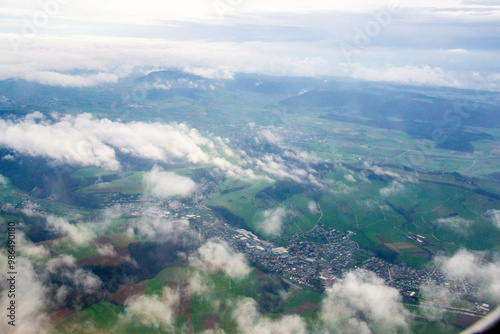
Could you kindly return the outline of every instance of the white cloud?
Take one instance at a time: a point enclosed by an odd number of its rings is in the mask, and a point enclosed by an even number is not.
[[[485,216],[489,218],[494,225],[500,229],[500,210],[492,209],[486,212]]]
[[[265,154],[262,158],[253,158],[253,164],[255,168],[275,178],[282,179],[289,179],[298,183],[309,183],[309,184],[319,188],[324,188],[324,185],[313,175],[314,171],[311,167],[307,170],[296,166],[292,163],[285,161],[281,156],[270,154]],[[305,158],[301,155],[296,155],[288,151],[288,157]]]
[[[238,332],[249,334],[306,334],[307,332],[304,321],[298,315],[291,315],[283,316],[277,319],[273,320],[261,317],[257,309],[257,304],[255,300],[250,298],[244,298],[237,301],[232,315],[236,322],[238,327]]]
[[[65,282],[69,282],[80,291],[86,294],[94,294],[99,290],[102,284],[101,280],[93,273],[84,269],[77,267],[74,257],[67,255],[63,255],[56,258],[51,259],[47,262],[46,267],[47,271],[56,275]]]
[[[244,168],[238,165],[234,164],[223,158],[219,157],[213,157],[211,162],[218,168],[223,172],[230,178],[235,178],[244,180],[248,181],[257,180],[264,180],[268,182],[272,182],[272,179],[266,176],[256,175],[252,169],[248,168]]]
[[[449,51],[447,52],[454,53],[467,53],[468,51],[464,49],[450,49],[446,51]]]
[[[59,19],[80,24],[96,24],[104,22],[119,24],[148,25],[154,25],[167,26],[167,21],[191,20],[207,20],[216,15],[215,10],[211,4],[204,1],[194,0],[187,0],[181,4],[170,1],[152,0],[145,0],[139,7],[136,2],[128,0],[118,1],[114,0],[110,0],[104,5],[98,1],[94,0],[88,0],[84,3],[79,1],[61,0],[54,1],[56,5],[47,7],[42,5],[52,2],[48,1],[34,2],[27,0],[14,1],[6,0],[2,5],[0,12],[5,12],[31,18],[37,11],[41,11],[46,7],[51,14],[50,19],[51,23],[58,22]]]
[[[73,275],[71,279],[74,285],[85,293],[90,294],[96,293],[98,291],[102,284],[101,280],[97,276],[90,272],[86,270],[80,268],[75,270]]]
[[[67,115],[57,116],[57,120],[52,122],[31,114],[23,119],[15,121],[0,120],[0,145],[31,156],[43,156],[60,162],[85,166],[99,166],[113,171],[122,167],[116,157],[115,150],[141,158],[170,163],[184,162],[212,164],[231,177],[251,180],[260,179],[271,180],[264,176],[256,176],[252,169],[244,168],[245,161],[226,145],[226,141],[218,137],[212,139],[203,136],[195,129],[185,124],[148,123],[138,122],[122,123],[105,119],[96,119],[91,115],[87,113],[74,116]],[[171,196],[161,180],[168,178],[173,181],[174,175],[161,172],[155,168],[145,178],[145,182],[153,186],[152,191],[159,196]],[[183,194],[192,188],[188,180],[176,177],[179,194]],[[158,187],[151,184],[155,179],[160,183]],[[235,163],[228,161],[226,156],[239,162]]]
[[[117,254],[113,246],[109,244],[105,245],[100,245],[97,247],[98,253],[101,256],[108,257],[112,257],[117,256]]]
[[[308,76],[328,75],[335,76],[348,76],[370,80],[417,84],[444,85],[458,87],[475,87],[472,71],[481,71],[485,76],[492,72],[491,62],[498,57],[498,50],[491,51],[491,30],[487,24],[480,27],[474,26],[465,33],[457,27],[462,20],[496,23],[500,17],[500,7],[481,4],[472,5],[457,1],[419,2],[360,1],[345,3],[322,1],[215,1],[191,0],[178,3],[171,1],[147,0],[139,5],[132,1],[108,1],[104,7],[98,0],[76,1],[63,5],[31,36],[23,30],[36,12],[44,14],[38,2],[6,0],[2,2],[0,13],[8,18],[0,23],[0,30],[10,32],[0,35],[0,46],[4,45],[0,62],[0,79],[21,78],[46,84],[81,87],[111,82],[136,71],[145,72],[149,69],[182,68],[199,75],[212,78],[230,78],[237,72]],[[366,28],[368,23],[377,23],[376,13],[391,7],[395,3],[401,3],[403,14],[398,10],[393,11],[388,28],[382,23],[381,33],[371,37],[367,48],[356,49],[361,55],[356,58],[357,63],[346,63],[342,52],[336,47],[339,41],[352,42],[356,29]],[[476,35],[484,36],[485,42],[479,47],[467,40]],[[435,31],[442,37],[437,43],[423,35]],[[415,57],[415,46],[421,44],[419,57]],[[439,21],[439,26],[428,27],[428,22]],[[407,40],[417,38],[416,42],[408,47]],[[164,36],[175,36],[175,40],[166,40]],[[82,70],[88,70],[89,74],[80,74]],[[221,26],[229,27],[225,33]]]
[[[57,268],[66,267],[75,267],[75,265],[76,261],[74,257],[70,255],[63,255],[58,257],[51,259],[47,262],[46,269],[50,272],[55,272],[59,269]]]
[[[94,136],[90,134],[90,129],[81,128],[82,123],[85,118],[85,123],[91,122],[90,115],[81,115],[76,118],[69,116],[62,119],[58,122],[54,124],[46,123],[37,123],[30,117],[14,122],[0,119],[0,145],[13,149],[21,153],[33,156],[43,156],[67,163],[75,163],[83,165],[90,165],[101,166],[112,169],[117,169],[119,165],[115,158],[115,153],[113,149]]]
[[[100,166],[111,169],[117,169],[119,165],[113,147],[121,151],[135,156],[157,160],[164,160],[185,158],[194,163],[207,161],[208,157],[199,146],[213,147],[213,143],[200,135],[197,131],[184,124],[143,123],[139,122],[125,123],[114,122],[107,119],[96,120],[89,114],[81,114],[75,117],[71,116],[64,116],[54,123],[46,122],[36,123],[29,118],[15,122],[0,120],[0,129],[4,132],[0,139],[0,144],[11,148],[25,154],[46,156],[64,162]]]
[[[416,176],[409,173],[402,175],[396,172],[365,162],[364,164],[365,168],[370,171],[377,175],[387,177],[392,180],[390,184],[386,187],[380,189],[380,194],[387,197],[393,195],[402,191],[405,189],[403,183],[419,183],[418,179]]]
[[[461,234],[467,234],[470,232],[470,228],[473,223],[473,221],[457,216],[453,216],[455,217],[440,218],[434,221],[433,223],[438,226],[441,227],[446,227],[457,232]]]
[[[40,205],[36,203],[30,202],[26,204],[25,204],[22,209],[21,211],[28,216],[35,216],[40,215],[38,211],[40,210]]]
[[[308,204],[308,209],[310,212],[311,213],[318,213],[318,204],[314,201],[309,201]]]
[[[258,228],[262,230],[265,233],[269,235],[280,235],[282,228],[283,222],[286,217],[286,210],[283,208],[277,208],[275,209],[265,210],[262,214],[263,220],[258,223]]]
[[[45,266],[37,266],[36,271],[31,262],[26,257],[16,257],[16,269],[17,273],[15,284],[15,299],[8,297],[9,289],[5,289],[9,276],[7,268],[7,255],[3,250],[0,255],[1,284],[2,288],[0,292],[0,306],[6,311],[12,299],[16,301],[16,316],[15,327],[8,325],[7,321],[0,322],[0,332],[16,334],[44,334],[51,326],[49,315],[57,306],[71,302],[73,307],[79,307],[81,300],[79,294],[94,294],[98,292],[101,286],[101,282],[97,276],[83,269],[76,267],[74,258],[66,255],[54,258],[48,260]],[[55,274],[65,284],[58,287],[48,280],[49,274]]]
[[[16,234],[16,243],[19,251],[21,255],[34,258],[41,258],[39,259],[49,258],[50,254],[49,250],[45,247],[41,245],[37,245],[33,244],[30,240],[26,239],[24,232],[18,231]]]
[[[275,145],[281,145],[281,144],[283,140],[280,134],[274,129],[276,128],[264,128],[260,130],[259,135],[265,139],[268,142]]]
[[[211,273],[219,271],[222,271],[232,278],[241,279],[250,273],[250,269],[248,262],[243,254],[234,252],[228,244],[224,241],[217,242],[209,241],[198,249],[198,254],[190,257],[190,263],[194,266]]]
[[[166,161],[181,159],[194,163],[208,162],[209,156],[203,151],[203,147],[210,149],[215,145],[208,139],[204,137],[195,129],[191,128],[185,124],[178,124],[148,123],[136,122],[124,123],[114,122],[107,119],[94,120],[89,114],[81,114],[75,121],[75,130],[88,131],[104,143],[116,148],[122,152],[138,157],[155,160]]]
[[[323,160],[314,155],[314,153],[310,153],[302,151],[297,151],[295,147],[293,150],[289,149],[288,149],[283,152],[283,156],[305,164],[322,162]]]
[[[143,183],[146,187],[146,190],[150,192],[154,196],[160,198],[168,198],[174,196],[187,196],[193,193],[196,188],[196,183],[187,177],[181,176],[173,172],[163,172],[158,166],[154,166],[151,171],[143,175]]]
[[[304,49],[302,44],[293,42],[271,43],[254,41],[250,42],[183,41],[143,38],[118,38],[79,36],[64,37],[47,36],[25,39],[18,34],[0,34],[0,49],[3,54],[0,64],[0,80],[14,78],[47,84],[69,86],[91,86],[114,81],[132,74],[171,68],[182,68],[192,73],[207,77],[229,79],[234,72],[263,73],[279,75],[324,75],[328,54],[327,50],[311,45],[310,49]],[[85,69],[89,74],[74,74],[74,71]]]
[[[173,328],[172,324],[174,319],[174,309],[179,302],[179,294],[167,287],[164,287],[162,297],[155,296],[135,296],[128,298],[125,302],[125,315],[121,317],[121,321],[129,322],[136,318],[144,325],[150,327],[163,330],[172,330]]]
[[[347,181],[352,182],[357,182],[355,178],[350,174],[345,174],[344,177]]]
[[[107,207],[106,208],[103,213],[104,225],[107,225],[113,220],[121,217],[123,210],[120,204],[115,204],[115,205]]]
[[[375,165],[371,165],[365,161],[364,165],[367,169],[371,171],[377,175],[383,176],[387,176],[391,178],[401,182],[418,183],[418,179],[413,175],[409,174],[405,175],[404,176],[396,172],[390,170],[384,169],[381,167]]]
[[[352,186],[349,185],[343,182],[339,182],[330,179],[330,180],[325,181],[330,185],[329,189],[333,192],[340,195],[346,195],[356,190],[356,187]]]
[[[338,333],[394,333],[402,331],[404,332],[408,331],[408,315],[403,306],[401,297],[396,289],[384,285],[384,281],[372,272],[361,270],[357,270],[348,273],[342,281],[337,283],[332,287],[322,305],[321,316],[329,332]]]
[[[460,250],[450,258],[441,257],[440,260],[443,261],[441,269],[448,277],[459,276],[469,278],[472,282],[476,282],[480,288],[480,295],[484,298],[491,299],[496,302],[500,302],[500,282],[497,277],[500,277],[500,259],[497,255],[493,261],[485,261],[483,253],[473,253],[467,250]]]
[[[400,183],[396,181],[392,181],[389,186],[380,189],[380,194],[383,196],[387,197],[395,194],[400,192],[404,190],[404,186]]]
[[[25,73],[21,78],[27,81],[53,86],[72,87],[90,87],[105,83],[116,83],[118,80],[118,75],[107,73],[101,73],[94,75],[73,75],[55,72],[43,71],[38,72]]]
[[[355,78],[370,81],[384,81],[393,82],[411,85],[449,86],[459,88],[464,88],[464,84],[458,80],[454,74],[445,71],[438,67],[431,68],[430,66],[419,67],[410,65],[400,67],[388,65],[384,67],[367,67],[360,65],[355,68],[355,69],[352,75]]]
[[[7,178],[0,174],[0,185],[4,185],[8,184],[8,180]]]
[[[142,6],[137,6],[136,2],[129,0],[116,1],[112,0],[105,7],[98,0],[88,0],[84,3],[59,0],[60,5],[52,20],[59,18],[73,22],[88,23],[110,22],[120,24],[149,25],[168,26],[167,22],[180,21],[192,21],[208,23],[224,23],[228,16],[243,20],[259,16],[274,14],[299,14],[325,12],[371,13],[381,8],[398,5],[406,9],[419,8],[463,9],[454,15],[463,16],[472,15],[464,9],[490,8],[494,13],[496,8],[495,3],[489,4],[482,2],[443,0],[438,3],[429,0],[416,2],[404,1],[396,1],[389,3],[384,0],[355,0],[348,3],[328,2],[321,0],[316,0],[305,2],[297,0],[275,0],[271,2],[263,0],[247,1],[236,1],[217,3],[213,3],[200,0],[187,0],[181,4],[170,1],[150,0],[143,1]],[[28,17],[41,8],[40,3],[27,0],[4,0],[1,12]]]
[[[154,208],[150,208],[145,212],[146,216],[141,219],[134,227],[135,227],[139,235],[147,237],[148,240],[160,241],[164,241],[176,238],[186,232],[189,228],[189,223],[187,220],[183,219],[174,220],[170,219],[166,219],[158,216],[156,213],[159,210]],[[155,218],[148,217],[148,212],[154,212]]]
[[[2,287],[0,294],[0,306],[5,315],[0,323],[0,332],[4,333],[21,334],[43,334],[48,327],[49,321],[47,312],[49,304],[47,297],[47,288],[40,282],[40,278],[29,261],[23,258],[16,258],[16,269],[19,274],[16,277],[15,285],[16,293],[15,328],[7,323],[12,319],[7,318],[7,309],[10,305],[10,301],[14,299],[8,297],[9,289],[6,289],[8,281],[6,280],[11,277],[8,275],[7,258],[6,253],[0,254],[0,264]]]
[[[41,35],[26,40],[21,34],[0,34],[0,48],[3,56],[0,60],[0,80],[14,78],[45,84],[75,87],[86,87],[112,82],[131,74],[173,68],[182,68],[192,73],[212,78],[230,78],[235,72],[262,73],[270,75],[313,76],[323,75],[352,77],[363,80],[392,82],[416,85],[439,85],[463,88],[482,87],[485,80],[477,80],[472,72],[480,72],[488,83],[488,89],[500,90],[500,78],[490,75],[493,71],[486,65],[498,56],[497,51],[456,53],[433,49],[423,50],[418,60],[409,60],[414,51],[403,48],[396,51],[391,48],[356,49],[356,62],[347,62],[341,48],[332,48],[336,43],[325,43],[314,40],[290,42],[280,40],[266,41],[256,40],[243,42],[235,41],[227,42],[222,35],[222,41],[194,40],[177,41],[149,38],[127,38],[87,36],[83,34],[66,37],[62,35]],[[343,21],[339,20],[338,32],[329,38],[336,40],[345,40],[347,34],[345,26],[339,26]],[[480,66],[473,62],[478,56],[482,59]],[[294,26],[296,22],[287,21],[285,26]],[[89,73],[74,74],[83,69]],[[233,22],[237,27],[242,20]],[[395,63],[386,65],[388,59]],[[361,18],[362,25],[367,23]],[[314,17],[307,20],[315,21]],[[333,17],[339,17],[337,12]],[[320,32],[322,38],[325,32]]]
[[[195,294],[204,292],[208,290],[209,286],[209,281],[206,277],[202,276],[199,272],[195,272],[194,274],[189,276],[188,281],[188,293],[191,294]]]
[[[425,317],[430,320],[439,321],[442,319],[442,311],[441,307],[444,305],[450,305],[454,302],[459,301],[460,297],[459,295],[450,292],[448,287],[444,286],[439,286],[432,283],[430,284],[424,284],[419,287],[420,294],[419,298],[422,302],[431,303],[439,307],[421,307],[420,310]]]
[[[68,222],[62,218],[51,216],[47,216],[47,223],[49,228],[58,233],[61,233],[65,236],[69,237],[71,241],[75,243],[78,246],[82,246],[88,244],[91,240],[95,238],[96,236],[93,230],[84,224],[72,224]]]
[[[228,68],[223,66],[219,66],[219,67],[215,69],[211,68],[198,68],[188,67],[184,68],[184,72],[190,73],[207,78],[212,79],[233,79],[234,77],[234,72],[232,71]]]

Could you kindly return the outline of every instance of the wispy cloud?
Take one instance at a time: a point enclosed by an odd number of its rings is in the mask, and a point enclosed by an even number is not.
[[[22,299],[22,307],[16,307],[16,318],[15,327],[10,326],[7,322],[7,318],[0,322],[0,330],[2,333],[25,334],[42,334],[48,326],[48,302],[47,298],[48,294],[48,290],[43,284],[40,278],[29,261],[23,258],[16,259],[16,269],[23,274],[17,276],[16,285],[16,290],[21,293],[17,296]],[[3,289],[0,293],[0,305],[3,310],[7,310],[10,305],[11,298],[8,298],[8,289]],[[2,283],[8,278],[4,273],[8,273],[7,258],[6,254],[0,254],[0,267],[2,270]]]
[[[370,81],[379,81],[392,82],[410,85],[437,86],[444,86],[460,88],[464,88],[469,87],[467,83],[458,79],[455,73],[444,70],[438,67],[431,67],[427,65],[421,67],[409,65],[403,66],[402,67],[387,65],[388,66],[368,67],[359,64],[354,70],[352,76],[355,78]]]
[[[388,186],[381,189],[380,190],[380,194],[383,196],[388,197],[398,193],[404,190],[406,188],[402,184],[396,181],[392,181]]]
[[[464,235],[466,235],[470,233],[470,229],[473,222],[472,220],[465,219],[461,217],[457,216],[454,217],[440,218],[434,221],[433,220],[433,224],[439,227],[444,227]]]
[[[500,229],[500,210],[492,209],[486,212],[485,216],[490,219],[493,224]]]
[[[73,87],[90,87],[99,85],[105,83],[116,83],[118,80],[118,76],[110,73],[101,73],[93,75],[78,75],[53,72],[40,72],[25,73],[21,78],[29,82],[34,82],[50,86]]]
[[[159,242],[163,242],[169,240],[174,240],[182,236],[188,232],[189,228],[189,222],[184,219],[170,219],[159,217],[157,214],[154,218],[146,216],[142,218],[139,222],[130,227],[127,232],[131,235],[137,235],[146,237],[150,240]],[[150,208],[149,210],[156,212],[156,208]],[[147,209],[146,214],[147,216],[148,211]]]
[[[479,292],[482,298],[485,298],[496,302],[500,301],[500,283],[498,279],[500,276],[500,260],[497,254],[493,261],[489,261],[485,259],[485,253],[473,252],[466,250],[460,250],[451,257],[447,258],[442,256],[439,260],[443,262],[441,269],[448,277],[465,277],[476,283],[480,288]]]
[[[244,40],[237,40],[221,32],[221,27],[193,25],[172,32],[179,34],[191,29],[190,35],[172,40],[157,38],[165,28],[159,28],[158,33],[150,34],[137,38],[135,33],[129,37],[91,36],[83,32],[67,38],[57,34],[42,35],[27,39],[20,34],[8,33],[0,34],[0,46],[3,56],[0,60],[0,79],[22,79],[43,84],[70,87],[88,87],[114,82],[129,75],[170,68],[179,68],[195,74],[214,79],[231,79],[236,72],[301,76],[340,76],[372,81],[381,81],[415,85],[448,86],[462,88],[500,89],[497,69],[490,65],[497,58],[500,51],[491,46],[497,44],[494,36],[489,37],[487,42],[482,43],[475,39],[459,44],[455,42],[461,38],[460,29],[445,29],[442,34],[450,34],[448,45],[434,45],[425,38],[431,31],[414,36],[416,30],[430,28],[424,24],[411,23],[395,35],[394,30],[384,31],[368,45],[362,49],[351,45],[357,28],[363,29],[364,25],[375,20],[364,16],[357,17],[358,26],[354,25],[346,31],[344,18],[340,14],[325,17],[308,16],[303,18],[306,26],[314,30],[318,22],[324,26],[315,35],[297,39],[282,32],[286,29],[276,30],[272,42],[262,38],[263,34],[247,35],[254,30],[241,28],[239,23],[234,23],[235,31],[244,36]],[[413,46],[407,41],[418,38],[420,44],[428,44],[419,53],[421,57],[413,59]],[[342,39],[352,46],[347,49],[354,55],[346,60]],[[489,36],[487,28],[478,24],[475,34]],[[192,38],[202,31],[214,29],[214,33],[207,33],[207,38]],[[298,20],[295,16],[286,20],[285,26],[294,26]],[[449,27],[459,27],[459,22],[452,21]],[[464,50],[468,52],[451,52],[447,50]],[[486,79],[489,87],[483,87]],[[263,31],[271,29],[264,25]]]
[[[25,256],[32,258],[45,259],[49,258],[50,254],[49,250],[45,247],[41,245],[36,245],[26,238],[25,233],[19,230],[16,234],[17,244],[19,251]]]
[[[62,218],[51,216],[47,216],[47,224],[49,228],[55,232],[63,235],[69,237],[70,241],[74,243],[78,246],[88,245],[92,239],[94,239],[96,236],[95,232],[87,225],[83,224],[72,224],[68,222]]]

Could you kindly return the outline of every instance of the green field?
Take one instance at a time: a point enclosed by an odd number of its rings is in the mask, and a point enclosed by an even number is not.
[[[166,281],[177,282],[185,281],[196,272],[196,269],[189,267],[173,267],[164,269],[157,275],[151,279],[147,282],[145,294],[148,295],[157,295],[161,297],[163,292],[163,288]]]
[[[138,194],[142,193],[143,189],[142,182],[143,172],[133,172],[128,175],[126,175],[116,180],[108,182],[99,183],[82,188],[80,191],[85,194],[97,193],[118,192],[126,194]]]
[[[495,93],[487,100],[476,99],[476,91],[391,85],[380,83],[363,83],[340,79],[272,77],[237,74],[232,80],[222,81],[209,89],[174,88],[163,91],[147,88],[144,101],[130,100],[132,90],[148,78],[121,78],[116,85],[82,89],[45,87],[21,82],[0,82],[0,87],[15,105],[1,104],[0,109],[10,122],[26,113],[39,110],[47,116],[47,125],[52,112],[76,115],[84,112],[127,126],[127,122],[162,123],[184,123],[189,129],[187,138],[198,138],[170,155],[164,159],[150,159],[127,153],[127,148],[110,145],[122,168],[117,171],[49,157],[46,153],[37,156],[2,146],[0,197],[0,221],[19,221],[20,230],[53,251],[52,256],[70,255],[79,260],[98,256],[97,240],[79,246],[72,243],[64,231],[54,231],[44,224],[44,215],[62,217],[72,224],[85,224],[107,243],[106,237],[126,255],[137,249],[146,250],[132,259],[120,259],[119,264],[93,268],[114,286],[125,286],[139,277],[133,268],[144,258],[147,268],[145,295],[149,298],[162,297],[165,285],[184,293],[183,300],[189,307],[174,318],[171,332],[202,332],[204,319],[215,314],[224,333],[238,333],[232,312],[240,298],[252,298],[257,302],[261,318],[276,319],[299,310],[311,333],[321,322],[317,310],[325,295],[306,289],[295,291],[271,274],[253,273],[241,280],[235,280],[221,272],[204,272],[189,261],[196,248],[181,252],[174,268],[159,264],[171,249],[162,248],[178,236],[168,229],[169,218],[158,218],[167,232],[150,239],[140,232],[139,224],[151,222],[151,217],[139,217],[139,212],[150,207],[171,212],[174,217],[188,217],[194,244],[205,243],[208,236],[230,240],[233,232],[218,220],[237,228],[245,228],[277,246],[288,246],[292,235],[305,233],[320,225],[353,234],[350,238],[360,247],[353,254],[357,267],[374,255],[389,261],[419,269],[430,268],[434,256],[449,256],[461,249],[481,251],[493,259],[500,250],[500,230],[487,211],[500,209],[500,120],[496,119],[500,95]],[[138,318],[124,319],[124,307],[110,303],[107,294],[100,302],[75,312],[53,326],[52,333],[156,333],[161,329],[145,327]],[[197,183],[196,194],[156,199],[143,184],[143,177],[155,165],[162,169],[190,178]],[[415,333],[456,333],[456,315],[445,313],[439,322],[412,321],[410,330]],[[477,105],[474,116],[461,119],[460,124],[446,124],[444,111],[465,97],[473,98]],[[268,233],[262,226],[266,212],[282,208],[285,212],[280,233]],[[214,161],[222,157],[234,167],[251,169],[258,179],[236,176]],[[206,289],[187,296],[187,283],[197,274],[206,282]],[[164,140],[175,149],[176,139],[159,135],[142,148],[147,149]],[[160,77],[180,85],[182,72],[159,73]],[[444,130],[449,141],[439,141],[432,136],[435,129]],[[117,218],[107,219],[106,208],[123,209]],[[184,148],[195,151],[199,148],[206,156],[200,159],[183,152]],[[321,244],[325,239],[309,235],[306,240]],[[26,92],[37,94],[37,99],[25,97]],[[43,270],[46,259],[34,264]],[[263,161],[273,161],[266,169],[262,167]],[[192,82],[208,80],[199,76]]]
[[[381,192],[391,186],[391,182],[366,178],[366,165],[357,170],[336,169],[324,176],[326,181],[332,183],[331,189],[323,194],[319,201],[323,214],[321,224],[343,231],[351,230],[357,233],[353,238],[363,249],[372,250],[382,246],[381,236],[389,243],[409,243],[415,248],[402,250],[398,257],[403,261],[417,268],[424,268],[431,255],[440,252],[451,254],[461,247],[477,250],[499,249],[500,231],[484,215],[490,208],[500,206],[500,200],[479,193],[476,187],[458,179],[452,174],[417,174],[400,169],[386,168],[387,173],[394,173],[403,179],[412,177],[412,182],[400,181],[401,189],[387,196]],[[260,232],[258,223],[262,220],[262,210],[271,208],[277,204],[293,212],[292,216],[288,215],[284,223],[282,238],[276,240],[281,243],[292,233],[303,233],[312,229],[320,215],[310,213],[306,205],[312,199],[305,193],[290,196],[283,200],[274,202],[264,201],[257,196],[259,192],[266,188],[265,184],[248,186],[235,181],[221,184],[221,190],[244,188],[213,197],[209,204],[215,206],[222,206],[243,219],[253,231]],[[461,232],[460,228],[436,223],[439,219],[457,216],[467,221],[471,228],[465,233]],[[417,234],[426,237],[425,247],[407,237]],[[357,182],[353,183],[345,180],[347,174],[352,175]],[[491,187],[491,191],[499,191]]]

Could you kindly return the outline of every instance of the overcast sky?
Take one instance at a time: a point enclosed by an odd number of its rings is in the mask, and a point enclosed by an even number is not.
[[[17,78],[53,85],[74,86],[90,86],[115,81],[128,74],[172,67],[186,68],[210,75],[230,77],[235,72],[309,76],[321,75],[351,77],[366,80],[388,81],[413,84],[500,90],[500,0],[442,0],[438,1],[358,0],[341,3],[317,0],[141,0],[2,0],[0,7],[0,79]]]

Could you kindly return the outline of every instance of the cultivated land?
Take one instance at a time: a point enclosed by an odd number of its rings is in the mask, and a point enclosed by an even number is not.
[[[84,89],[77,94],[70,88],[54,88],[40,96],[41,87],[35,86],[24,95],[13,89],[28,85],[22,82],[0,81],[0,89],[14,91],[11,102],[0,104],[0,110],[5,117],[19,116],[37,110],[46,113],[53,110],[71,114],[85,112],[115,120],[130,121],[184,122],[204,133],[231,139],[229,147],[247,152],[249,158],[261,158],[275,153],[292,168],[312,169],[319,184],[274,175],[266,180],[243,180],[225,175],[209,164],[162,164],[164,170],[191,177],[200,186],[196,195],[159,200],[152,198],[143,185],[143,176],[156,163],[119,152],[124,168],[116,172],[95,167],[57,166],[45,159],[19,155],[16,160],[3,163],[0,172],[8,181],[0,185],[1,219],[24,222],[23,230],[29,240],[48,247],[52,257],[64,254],[74,256],[78,266],[92,271],[102,280],[107,291],[83,308],[53,310],[51,333],[83,332],[152,333],[161,330],[168,332],[201,332],[208,329],[222,329],[226,333],[236,332],[237,326],[231,314],[237,298],[248,297],[257,301],[260,313],[272,320],[287,314],[299,314],[312,329],[318,321],[324,289],[354,266],[372,269],[401,292],[409,311],[416,316],[411,329],[416,333],[454,333],[485,314],[475,307],[482,299],[470,293],[459,307],[466,314],[458,314],[453,305],[442,305],[443,318],[429,322],[415,282],[419,279],[440,281],[439,265],[432,261],[435,255],[451,255],[460,249],[500,252],[500,230],[486,212],[500,208],[500,116],[494,113],[500,103],[498,93],[479,100],[474,111],[465,110],[459,121],[446,121],[443,115],[446,110],[475,92],[408,87],[329,80],[305,81],[295,78],[274,78],[241,76],[215,90],[193,89],[179,86],[167,91],[151,89],[146,99],[140,102],[120,99],[133,87],[129,81],[101,90]],[[221,272],[205,272],[190,265],[186,258],[175,257],[177,246],[164,249],[146,235],[133,234],[144,220],[154,220],[160,215],[166,219],[186,219],[201,243],[213,237],[225,240],[235,250],[246,254],[254,270],[244,278],[236,280]],[[145,325],[140,318],[125,318],[124,301],[131,296],[162,296],[165,286],[181,295],[170,327],[158,328]],[[79,246],[49,228],[42,216],[59,216],[74,224],[86,225],[96,232],[90,243]],[[261,227],[265,210],[285,210],[280,233],[268,233]],[[188,280],[198,274],[207,285],[203,292],[190,292]],[[157,74],[163,80],[175,80],[177,71]],[[436,140],[432,134],[435,129],[442,129],[446,139]],[[119,214],[105,216],[112,207],[119,208]],[[286,254],[271,251],[279,246],[287,249]],[[465,295],[458,285],[452,292],[459,296]],[[393,282],[393,273],[400,273],[401,282]],[[200,77],[189,76],[188,80],[209,81]],[[108,254],[98,253],[104,247],[114,251]],[[286,152],[303,152],[301,159]],[[263,131],[271,131],[273,138],[262,136]],[[13,153],[2,147],[2,157]],[[253,236],[242,234],[241,229],[252,232]],[[153,205],[157,208],[153,213],[147,209]]]

